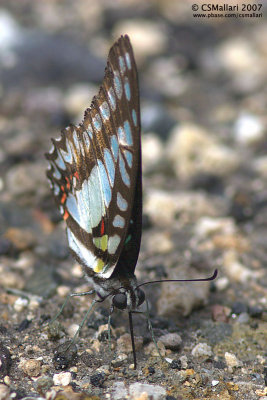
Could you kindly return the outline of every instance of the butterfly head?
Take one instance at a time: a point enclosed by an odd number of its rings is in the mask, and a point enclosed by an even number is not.
[[[112,303],[114,307],[120,309],[120,310],[124,310],[128,308],[131,310],[137,308],[141,305],[142,305],[145,299],[145,295],[144,291],[138,288],[137,289],[133,291],[134,292],[128,291],[120,292],[114,295],[112,299]]]

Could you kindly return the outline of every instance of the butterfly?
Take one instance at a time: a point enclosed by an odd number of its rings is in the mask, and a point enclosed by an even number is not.
[[[133,51],[129,38],[126,34],[120,37],[113,45],[109,51],[105,73],[99,92],[93,99],[90,107],[85,111],[84,120],[79,126],[72,125],[63,130],[60,139],[52,139],[52,149],[46,154],[49,164],[47,175],[57,204],[67,226],[67,237],[70,250],[76,260],[82,265],[86,278],[93,286],[96,294],[101,302],[111,295],[113,307],[128,310],[131,324],[131,313],[145,301],[145,294],[138,286],[134,273],[139,253],[142,228],[142,178],[141,155],[141,134],[138,77]]]
[[[142,176],[141,153],[141,133],[138,76],[132,47],[128,35],[120,37],[113,45],[109,52],[103,81],[98,94],[93,99],[90,107],[85,111],[84,120],[79,126],[72,125],[63,130],[60,139],[52,139],[52,148],[46,155],[49,165],[47,175],[58,207],[66,223],[69,248],[75,259],[82,265],[86,279],[93,286],[97,299],[93,302],[102,302],[108,297],[112,298],[111,314],[114,308],[128,311],[135,369],[137,365],[133,333],[132,314],[145,302],[145,293],[140,287],[144,285],[163,281],[146,282],[138,285],[134,274],[140,248],[142,228]],[[190,281],[204,281],[216,279],[217,270],[211,278],[195,279]],[[152,338],[156,345],[151,324],[148,318]],[[79,329],[81,328],[91,308],[90,307]],[[93,294],[91,291],[73,295]],[[186,280],[163,280],[177,282]]]

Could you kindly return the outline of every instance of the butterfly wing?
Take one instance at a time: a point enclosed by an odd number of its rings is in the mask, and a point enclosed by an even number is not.
[[[118,263],[125,262],[125,266],[129,272],[134,271],[139,251],[141,235],[141,215],[142,211],[141,176],[140,123],[139,98],[137,72],[131,45],[128,36],[123,36],[110,48],[104,79],[97,96],[95,96],[89,109],[86,110],[83,123],[78,126],[71,126],[62,131],[61,139],[53,140],[53,148],[46,156],[50,163],[50,167],[47,173],[58,206],[67,224],[67,234],[70,248],[75,257],[84,267],[88,275],[109,278]]]

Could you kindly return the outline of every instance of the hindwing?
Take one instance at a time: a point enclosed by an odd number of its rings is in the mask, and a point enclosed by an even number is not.
[[[126,273],[133,273],[136,264],[139,251],[141,235],[142,200],[141,165],[140,121],[138,81],[136,67],[132,48],[128,36],[123,36],[110,48],[104,79],[100,88],[98,95],[94,97],[91,106],[85,112],[84,121],[78,126],[70,126],[62,131],[61,137],[56,140],[52,140],[53,146],[50,152],[46,154],[50,167],[47,173],[58,206],[67,225],[67,233],[69,246],[76,259],[84,266],[88,275],[109,278],[114,271],[116,266]]]

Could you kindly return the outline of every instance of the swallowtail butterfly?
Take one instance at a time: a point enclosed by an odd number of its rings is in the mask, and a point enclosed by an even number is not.
[[[138,285],[134,273],[139,253],[142,227],[142,187],[139,95],[137,71],[130,39],[125,34],[110,49],[103,81],[98,94],[93,99],[91,106],[85,111],[84,120],[79,126],[72,125],[63,130],[60,138],[52,141],[53,145],[51,151],[45,155],[50,163],[47,173],[56,202],[67,226],[67,236],[70,250],[75,258],[82,266],[87,279],[93,286],[98,299],[93,302],[103,302],[107,297],[112,296],[111,313],[114,307],[128,311],[135,369],[136,363],[132,321],[132,313],[145,301],[145,295],[140,286],[164,281],[146,282]],[[216,279],[217,270],[210,278],[190,280],[193,281],[204,281]],[[163,280],[177,282],[186,280]],[[91,294],[91,292],[85,292],[77,295]]]
[[[110,49],[103,81],[98,94],[93,99],[91,106],[85,111],[84,120],[79,126],[72,125],[63,130],[60,138],[52,141],[52,149],[46,155],[50,165],[47,173],[56,202],[67,226],[67,236],[70,249],[76,260],[82,265],[87,279],[93,286],[100,301],[111,295],[113,307],[128,310],[131,323],[131,312],[144,302],[144,292],[138,288],[134,273],[140,246],[142,222],[142,185],[139,95],[137,71],[132,47],[128,35],[122,36]]]

